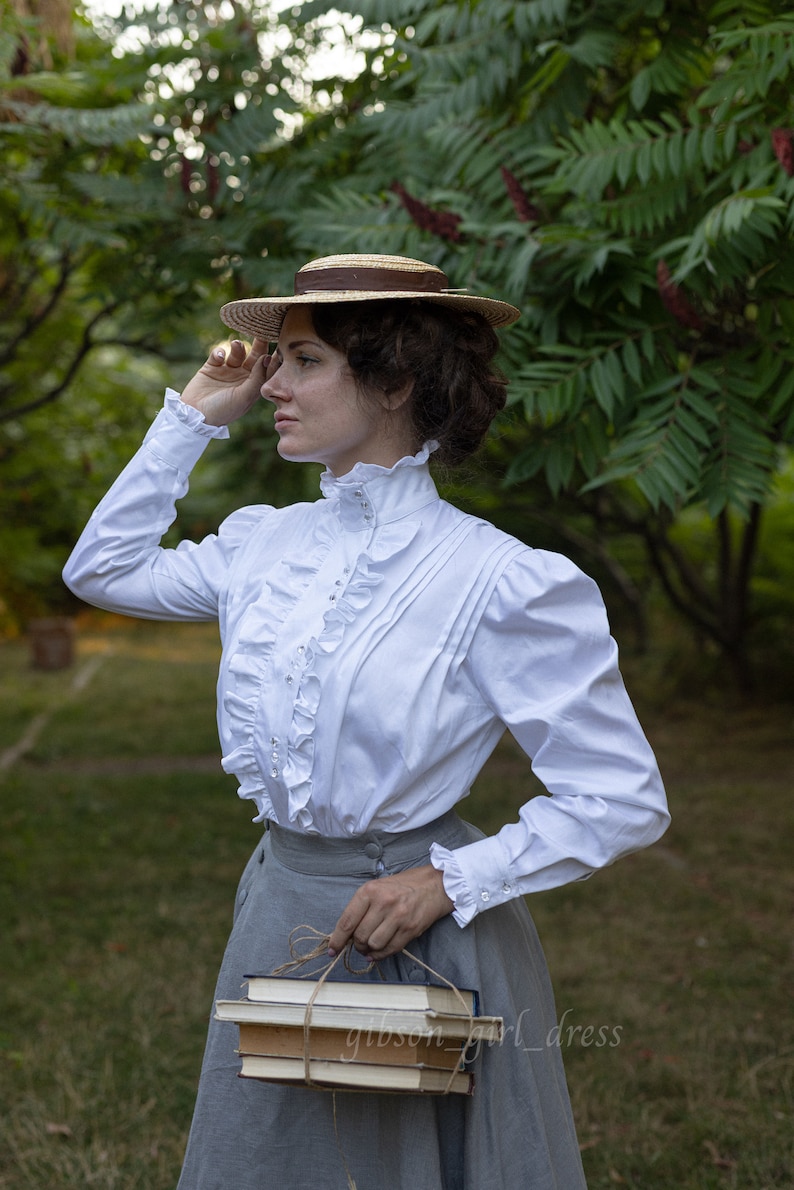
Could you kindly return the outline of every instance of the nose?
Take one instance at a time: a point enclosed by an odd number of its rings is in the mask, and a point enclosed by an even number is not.
[[[261,386],[260,393],[263,398],[275,402],[289,399],[289,395],[286,391],[281,370],[281,361],[274,355],[267,366],[265,383]]]

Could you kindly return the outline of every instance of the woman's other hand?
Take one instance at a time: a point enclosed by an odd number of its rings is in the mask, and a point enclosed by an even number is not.
[[[186,385],[181,395],[182,402],[201,410],[208,425],[219,426],[227,425],[243,416],[258,401],[271,357],[267,353],[268,343],[256,338],[250,350],[239,340],[232,341],[227,353],[223,348],[215,349],[193,378]]]
[[[428,865],[367,882],[357,890],[340,917],[329,940],[329,955],[337,955],[351,939],[356,949],[370,959],[379,960],[399,952],[437,920],[451,913],[454,907],[444,889],[442,873]]]

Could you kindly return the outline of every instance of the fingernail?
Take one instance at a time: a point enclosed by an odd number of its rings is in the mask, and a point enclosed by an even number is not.
[[[336,957],[337,953],[337,951],[336,951],[330,947],[329,947],[327,952],[329,957],[334,958]]]

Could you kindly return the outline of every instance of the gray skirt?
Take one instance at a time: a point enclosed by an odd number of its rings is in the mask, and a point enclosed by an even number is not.
[[[350,1190],[351,1181],[361,1190],[580,1190],[585,1184],[560,1053],[553,996],[541,945],[523,898],[483,912],[462,930],[451,917],[442,918],[408,947],[414,955],[459,987],[479,990],[482,1012],[504,1017],[506,1035],[501,1043],[482,1047],[474,1062],[475,1088],[472,1096],[335,1092],[263,1083],[239,1077],[237,1027],[212,1020],[179,1190]],[[253,972],[269,972],[289,959],[289,933],[304,922],[329,935],[356,888],[368,880],[427,863],[432,841],[454,849],[483,836],[451,812],[429,825],[397,835],[374,831],[354,839],[322,839],[271,826],[246,867],[237,894],[234,920],[214,998],[237,999],[245,995],[244,976]],[[427,971],[401,954],[386,960],[364,978],[423,982]],[[350,978],[339,963],[329,978]]]

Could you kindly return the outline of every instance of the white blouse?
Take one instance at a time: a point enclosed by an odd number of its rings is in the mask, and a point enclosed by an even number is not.
[[[279,508],[251,505],[229,516],[216,535],[169,550],[159,547],[192,470],[211,437],[226,437],[170,392],[142,447],[95,510],[63,573],[73,592],[101,608],[157,620],[219,620],[223,648],[218,685],[218,721],[224,770],[238,778],[240,796],[256,802],[257,816],[302,832],[344,837],[375,829],[394,832],[429,823],[463,799],[507,726],[551,796],[533,796],[498,834],[453,851],[434,844],[430,861],[441,870],[459,925],[509,898],[576,880],[658,839],[670,821],[660,774],[622,683],[601,597],[595,584],[561,555],[532,549],[440,499],[427,467],[428,449],[389,468],[359,463],[344,477],[321,476],[322,500]]]

